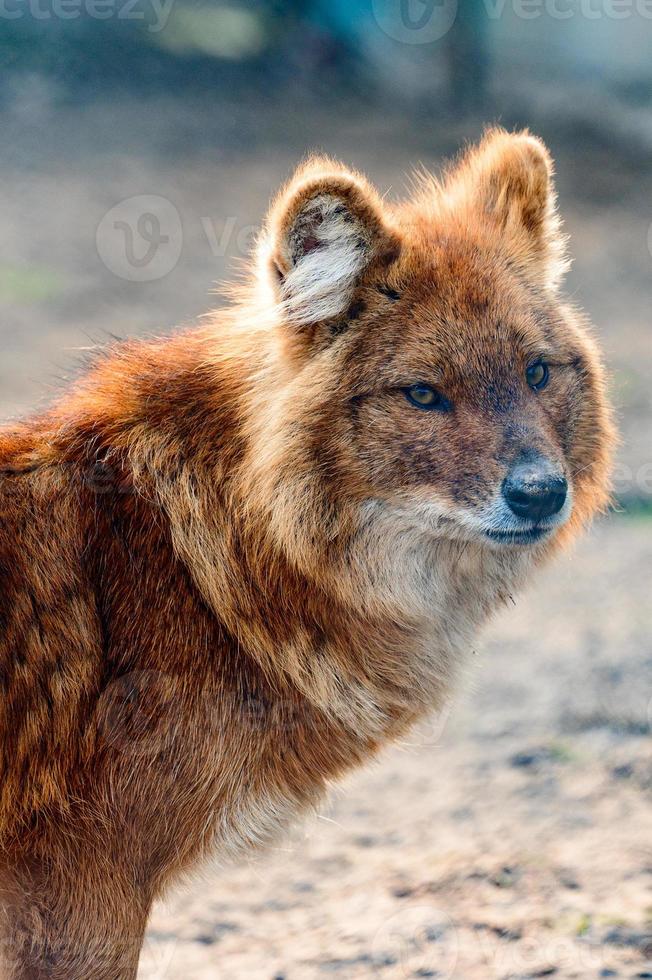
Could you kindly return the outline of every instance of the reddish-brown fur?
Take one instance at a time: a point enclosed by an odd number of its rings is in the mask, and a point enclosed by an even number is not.
[[[313,160],[295,176],[272,209],[253,275],[228,312],[216,313],[206,326],[166,340],[128,343],[112,351],[47,414],[0,432],[0,670],[2,726],[0,809],[2,948],[8,977],[65,980],[133,978],[151,903],[167,884],[209,852],[231,854],[268,840],[342,772],[362,762],[444,698],[473,633],[534,565],[552,553],[605,504],[612,431],[600,361],[582,318],[556,292],[563,256],[546,149],[531,136],[493,131],[438,184],[423,177],[412,200],[389,208],[363,178],[328,160]],[[566,474],[573,487],[573,513],[545,542],[526,548],[490,546],[475,526],[515,458],[525,450],[541,452]],[[407,405],[401,387],[417,382],[435,383],[455,406],[449,414],[420,412]],[[529,360],[546,355],[552,378],[546,391],[533,392],[523,380]]]

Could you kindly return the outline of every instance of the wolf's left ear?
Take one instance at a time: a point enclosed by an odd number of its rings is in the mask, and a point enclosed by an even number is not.
[[[514,255],[547,288],[555,288],[569,265],[565,254],[566,240],[560,229],[561,224],[556,208],[556,197],[553,180],[554,169],[551,157],[542,141],[526,131],[514,134],[496,128],[490,131],[476,148],[471,150],[449,177],[445,191],[455,208],[469,206],[476,213],[480,210],[504,237]]]
[[[387,262],[398,253],[398,239],[389,227],[380,196],[364,177],[328,159],[313,159],[299,170],[278,197],[268,218],[265,261],[271,263],[271,273],[280,293],[285,319],[297,325],[310,324],[340,316],[348,308],[355,285],[362,273],[374,262]]]

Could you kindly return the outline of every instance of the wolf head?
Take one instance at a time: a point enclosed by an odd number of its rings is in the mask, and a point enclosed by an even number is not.
[[[332,506],[389,508],[433,536],[473,540],[490,549],[538,548],[568,535],[605,503],[612,432],[599,355],[582,316],[560,299],[559,284],[566,267],[565,244],[555,206],[551,159],[542,142],[530,135],[493,130],[439,181],[420,174],[412,199],[390,207],[364,177],[329,159],[312,159],[297,172],[273,204],[259,251],[259,275],[276,309],[275,333],[281,353],[283,383],[275,409],[277,440],[288,473],[316,473]]]

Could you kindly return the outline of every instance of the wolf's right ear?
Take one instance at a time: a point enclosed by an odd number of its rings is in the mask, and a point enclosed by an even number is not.
[[[380,197],[364,177],[329,159],[314,159],[299,170],[279,196],[272,208],[267,225],[266,261],[271,263],[271,273],[280,294],[286,320],[297,325],[311,324],[339,316],[348,308],[355,285],[363,271],[374,261],[388,262],[398,254],[399,241],[388,225]]]

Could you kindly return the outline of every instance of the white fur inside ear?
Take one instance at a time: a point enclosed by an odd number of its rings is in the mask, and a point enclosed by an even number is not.
[[[301,212],[290,234],[287,246],[294,263],[283,284],[283,301],[285,318],[296,324],[312,323],[339,316],[348,306],[356,279],[369,260],[371,247],[364,233],[364,229],[336,196],[324,195],[313,199]]]

